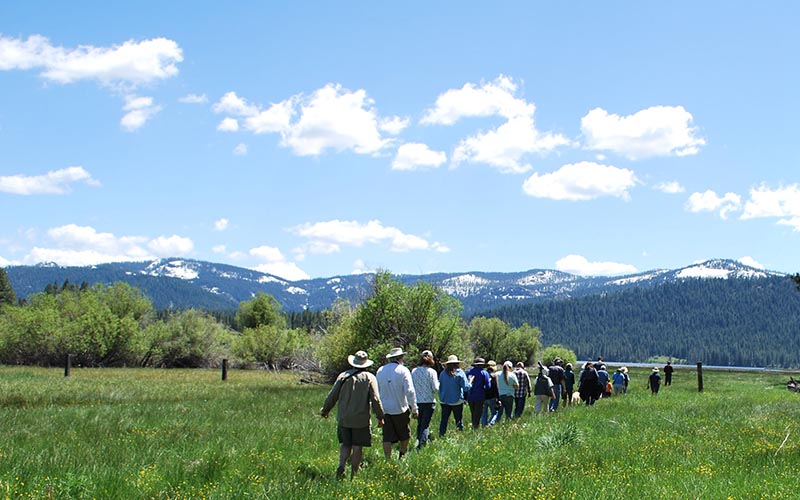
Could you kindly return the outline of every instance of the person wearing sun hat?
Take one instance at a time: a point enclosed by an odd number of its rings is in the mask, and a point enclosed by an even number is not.
[[[410,441],[410,418],[418,418],[418,411],[416,395],[411,372],[404,364],[405,353],[402,348],[395,347],[386,355],[387,363],[378,369],[376,376],[380,395],[385,415],[383,430],[383,447],[386,460],[390,459],[394,443],[399,443],[399,454],[401,458],[405,455]]]
[[[466,374],[468,379],[471,384],[471,388],[466,396],[467,402],[469,406],[471,415],[471,422],[474,430],[480,427],[483,410],[484,402],[486,398],[486,391],[490,386],[490,379],[489,374],[486,370],[486,364],[484,358],[476,357],[472,363],[472,367]]]
[[[650,389],[653,396],[657,395],[659,391],[660,387],[661,380],[661,376],[659,372],[659,368],[654,367],[651,374],[648,378],[648,388]]]
[[[337,420],[337,435],[340,445],[339,463],[336,473],[338,479],[344,478],[345,466],[348,459],[351,463],[351,478],[357,474],[363,455],[363,447],[371,447],[370,408],[375,413],[379,427],[383,425],[384,412],[379,393],[376,376],[365,370],[374,364],[365,351],[358,351],[354,354],[348,356],[348,362],[352,368],[341,373],[337,378],[320,411],[322,417],[327,418],[331,410],[338,401]]]
[[[439,380],[439,397],[442,408],[442,412],[439,433],[442,437],[446,432],[450,415],[453,415],[458,431],[463,430],[463,407],[466,393],[471,389],[471,385],[464,371],[460,368],[461,362],[456,355],[450,355],[444,363],[445,369],[440,373]]]

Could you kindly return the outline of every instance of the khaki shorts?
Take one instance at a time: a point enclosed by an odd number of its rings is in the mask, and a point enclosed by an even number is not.
[[[384,416],[383,435],[383,443],[394,443],[409,440],[410,438],[410,409],[404,413],[399,415],[385,414]]]
[[[371,447],[371,432],[370,427],[356,428],[349,428],[341,426],[338,426],[337,431],[337,436],[340,444],[348,446],[354,446]]]

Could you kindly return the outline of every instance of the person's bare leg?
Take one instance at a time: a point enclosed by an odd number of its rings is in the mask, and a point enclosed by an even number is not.
[[[387,460],[391,459],[392,445],[394,444],[390,442],[382,442],[383,446],[385,457]]]

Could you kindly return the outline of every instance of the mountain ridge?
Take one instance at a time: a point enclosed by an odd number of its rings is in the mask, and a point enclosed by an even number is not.
[[[192,307],[213,310],[235,310],[241,301],[248,300],[260,292],[272,294],[286,311],[324,310],[341,298],[357,304],[369,296],[371,274],[347,275],[291,281],[273,275],[231,265],[183,258],[166,258],[149,261],[108,263],[89,266],[62,266],[52,263],[44,263],[31,266],[8,266],[6,271],[18,297],[25,297],[43,290],[49,284],[62,284],[66,279],[73,283],[106,284],[123,281],[142,290],[153,302],[157,309],[184,309]],[[633,287],[646,287],[692,279],[746,279],[787,275],[783,273],[755,268],[731,259],[713,259],[676,269],[656,269],[622,276],[604,277],[586,277],[550,269],[532,269],[516,272],[495,272],[479,271],[414,275],[394,275],[399,281],[411,285],[424,280],[461,301],[466,315],[508,304],[571,298],[595,294],[612,293]]]

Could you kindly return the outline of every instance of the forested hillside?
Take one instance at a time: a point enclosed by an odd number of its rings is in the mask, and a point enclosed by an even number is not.
[[[789,278],[774,278],[747,280],[701,279],[649,288],[631,289],[615,294],[600,295],[534,304],[517,304],[483,312],[483,316],[499,318],[514,326],[526,323],[541,328],[543,345],[563,344],[574,350],[580,359],[595,359],[599,354],[610,360],[644,362],[650,356],[664,355],[713,365],[751,366],[800,368],[800,293]]]

